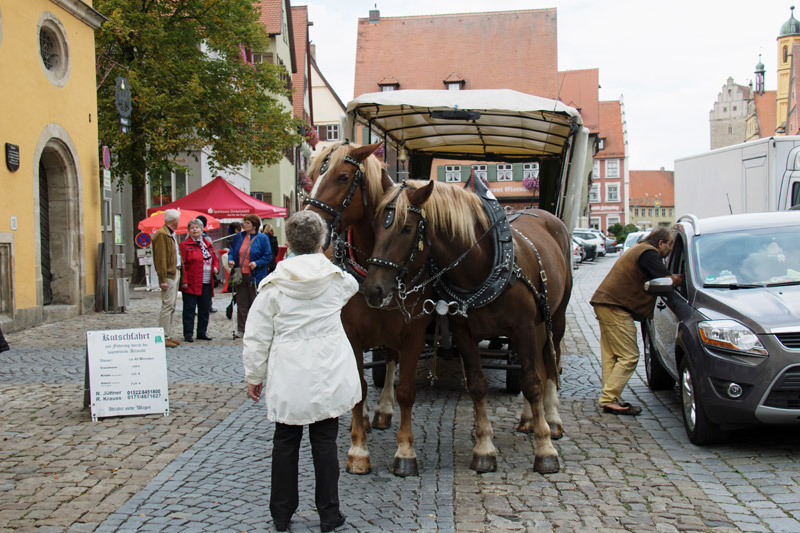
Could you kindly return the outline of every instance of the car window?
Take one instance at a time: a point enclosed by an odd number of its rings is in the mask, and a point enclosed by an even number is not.
[[[706,286],[718,286],[743,285],[758,286],[772,284],[800,283],[800,247],[796,246],[800,238],[800,228],[796,227],[755,229],[698,236],[695,241],[695,250],[699,275]]]
[[[671,274],[680,274],[684,276],[683,282],[678,286],[676,287],[676,291],[681,294],[684,298],[687,298],[686,285],[686,257],[683,237],[680,235],[676,235],[672,250],[667,260],[667,267]]]

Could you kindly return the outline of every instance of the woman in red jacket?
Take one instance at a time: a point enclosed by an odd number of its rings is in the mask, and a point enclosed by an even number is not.
[[[210,310],[213,293],[213,280],[219,269],[219,262],[211,243],[207,238],[203,238],[203,222],[197,219],[188,222],[189,237],[180,244],[180,249],[183,267],[183,274],[180,287],[183,294],[183,330],[185,341],[193,342],[192,336],[194,328],[195,314],[197,314],[197,339],[210,341],[207,331]]]

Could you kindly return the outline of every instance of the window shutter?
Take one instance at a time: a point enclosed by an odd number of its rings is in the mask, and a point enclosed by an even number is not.
[[[437,180],[441,182],[445,182],[445,167],[444,165],[440,165],[438,166],[437,167]]]
[[[319,125],[318,128],[318,136],[320,141],[327,141],[327,126],[325,125]]]
[[[514,181],[521,181],[523,178],[523,163],[513,163],[512,168],[512,175]]]

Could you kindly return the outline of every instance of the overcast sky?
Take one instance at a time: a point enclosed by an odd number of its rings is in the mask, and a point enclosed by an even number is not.
[[[397,0],[376,2],[382,17],[548,8],[557,7],[558,70],[599,68],[600,100],[623,100],[626,114],[631,170],[664,169],[673,170],[675,159],[709,150],[709,113],[729,75],[737,83],[745,85],[751,80],[760,53],[766,69],[766,88],[773,91],[777,85],[777,37],[781,26],[789,17],[794,0],[708,2],[704,0],[660,2],[637,0],[616,0],[612,2],[593,0],[571,0],[544,2],[536,0]],[[292,0],[292,5],[307,4],[313,26],[309,29],[311,41],[317,45],[317,61],[322,71],[345,104],[353,98],[357,19],[367,17],[376,0]]]

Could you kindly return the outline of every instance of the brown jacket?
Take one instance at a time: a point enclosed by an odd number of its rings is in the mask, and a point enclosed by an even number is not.
[[[635,320],[640,321],[653,316],[654,306],[657,298],[645,292],[643,286],[650,278],[639,268],[638,261],[640,256],[646,251],[652,249],[658,251],[655,247],[645,241],[637,244],[623,254],[619,258],[605,278],[601,283],[590,300],[591,305],[601,304],[618,306],[630,312]]]
[[[159,279],[159,283],[165,283],[167,279],[177,279],[177,248],[170,229],[164,224],[153,236],[152,242],[153,256],[153,263]]]

